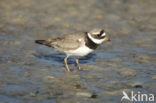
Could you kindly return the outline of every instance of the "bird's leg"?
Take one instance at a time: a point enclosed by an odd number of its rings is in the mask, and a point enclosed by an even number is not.
[[[68,56],[67,55],[64,59],[66,70],[67,71],[69,72],[70,70],[68,66],[67,61]]]
[[[77,66],[78,70],[82,70],[80,68],[79,62],[79,58],[77,57],[76,57],[76,61],[75,59]]]

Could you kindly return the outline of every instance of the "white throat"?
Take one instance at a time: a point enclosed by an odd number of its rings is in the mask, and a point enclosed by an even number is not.
[[[87,33],[88,37],[95,43],[97,44],[101,44],[104,40],[105,39],[96,39],[92,37],[90,33]]]

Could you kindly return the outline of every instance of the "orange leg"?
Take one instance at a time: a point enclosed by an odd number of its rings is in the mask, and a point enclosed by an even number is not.
[[[81,70],[79,63],[79,60],[77,56],[76,60],[75,60],[79,71],[80,70]]]
[[[68,59],[67,55],[64,59],[66,70],[67,71],[69,72],[70,70],[67,63],[67,57]]]

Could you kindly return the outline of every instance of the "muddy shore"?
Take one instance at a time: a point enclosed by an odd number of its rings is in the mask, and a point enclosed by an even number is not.
[[[107,0],[68,0],[0,0],[0,76],[0,99],[1,103],[120,103],[123,95],[122,90],[129,94],[131,91],[152,94],[156,95],[156,10],[156,0],[113,0],[115,1]],[[66,56],[57,52],[52,49],[34,43],[34,40],[39,39],[46,39],[51,36],[57,36],[64,34],[82,31],[88,31],[94,28],[104,28],[111,39],[111,42],[104,43],[94,52],[80,59],[80,64],[83,70],[79,71],[75,68],[74,57],[69,58],[69,66],[73,71],[69,73],[65,71],[63,59]]]

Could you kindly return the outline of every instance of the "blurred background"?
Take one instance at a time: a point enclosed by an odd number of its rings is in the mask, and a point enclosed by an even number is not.
[[[131,91],[145,93],[151,93],[156,95],[156,26],[156,0],[78,0],[0,0],[0,76],[0,99],[1,103],[77,103],[112,103],[121,102],[122,95],[122,90],[129,94]],[[104,43],[93,53],[80,59],[81,66],[83,70],[79,72],[76,68],[74,62],[74,58],[69,58],[69,67],[74,70],[70,73],[67,73],[64,68],[63,59],[65,55],[59,53],[49,48],[35,44],[33,40],[40,39],[46,39],[51,36],[58,36],[62,34],[66,34],[76,32],[83,32],[91,30],[95,28],[104,28],[111,39],[110,43]]]

